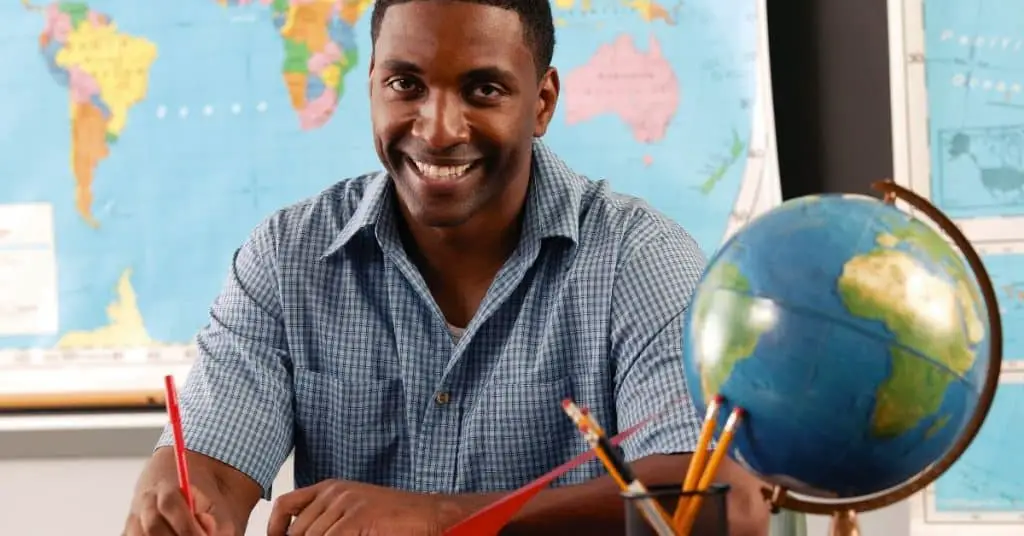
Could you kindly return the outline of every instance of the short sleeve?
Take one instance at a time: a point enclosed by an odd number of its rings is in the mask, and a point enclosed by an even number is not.
[[[229,273],[223,288],[211,307],[209,321],[196,337],[198,357],[180,390],[179,397],[186,448],[211,457],[235,468],[250,477],[260,485],[265,499],[270,499],[272,483],[293,446],[293,395],[277,274],[274,267],[271,226],[265,221],[234,254]],[[173,445],[173,437],[168,426],[159,439],[156,447]]]
[[[659,412],[665,413],[648,423],[621,444],[626,461],[631,461],[652,455],[692,452],[697,444],[701,422],[689,398],[682,363],[682,326],[685,312],[703,271],[705,259],[695,241],[680,228],[666,225],[658,228],[655,235],[636,248],[619,270],[613,295],[611,349],[615,370],[614,376],[618,430],[622,431]]]

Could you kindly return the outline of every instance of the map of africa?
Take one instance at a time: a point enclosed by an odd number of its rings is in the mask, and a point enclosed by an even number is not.
[[[233,252],[259,222],[281,207],[314,195],[338,180],[381,168],[371,140],[366,78],[370,49],[370,0],[199,0],[187,3],[140,4],[122,0],[47,3],[42,0],[0,0],[0,87],[5,88],[0,99],[0,165],[6,180],[0,181],[0,367],[0,408],[5,394],[32,391],[141,388],[135,382],[150,381],[159,390],[159,372],[189,364],[192,342],[225,278]],[[779,196],[777,178],[765,178],[766,116],[770,111],[760,80],[759,19],[756,0],[588,0],[557,0],[554,5],[558,44],[554,61],[563,79],[560,102],[546,141],[577,170],[595,179],[607,178],[615,190],[647,198],[652,205],[680,221],[708,253],[765,204],[764,196]],[[150,367],[150,376],[132,376],[133,367]]]
[[[1024,32],[1024,15],[1015,3],[995,0],[905,0],[897,24],[903,31],[891,42],[903,60],[893,86],[906,88],[894,105],[897,173],[912,189],[927,197],[959,225],[982,255],[998,295],[1004,336],[1001,384],[984,427],[964,456],[913,504],[912,535],[939,536],[969,533],[976,536],[1020,534],[1024,520],[1024,459],[1008,447],[1024,440],[1024,329],[1024,203]]]

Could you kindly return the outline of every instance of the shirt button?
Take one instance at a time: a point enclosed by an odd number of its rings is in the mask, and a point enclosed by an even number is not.
[[[450,394],[447,392],[440,392],[435,395],[435,401],[437,405],[445,405],[449,403],[450,399]]]

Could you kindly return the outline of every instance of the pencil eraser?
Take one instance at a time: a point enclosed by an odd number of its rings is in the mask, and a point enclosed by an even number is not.
[[[724,401],[725,400],[723,396],[719,394],[715,395],[713,399],[714,403],[721,405]]]
[[[562,401],[562,405],[564,409],[568,409],[572,404],[572,400],[567,398]]]
[[[738,417],[742,418],[747,416],[747,411],[741,407],[736,406],[734,410],[736,412],[737,416]]]

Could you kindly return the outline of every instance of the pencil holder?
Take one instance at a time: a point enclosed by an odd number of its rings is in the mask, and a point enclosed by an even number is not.
[[[622,496],[625,504],[625,536],[657,536],[638,506],[638,500],[652,499],[658,502],[669,516],[674,515],[675,509],[681,498],[685,497],[689,501],[698,495],[702,496],[701,504],[689,535],[683,536],[729,536],[727,513],[727,498],[730,487],[725,484],[713,484],[704,492],[683,493],[681,483],[672,485],[650,486],[647,493],[622,492]]]

